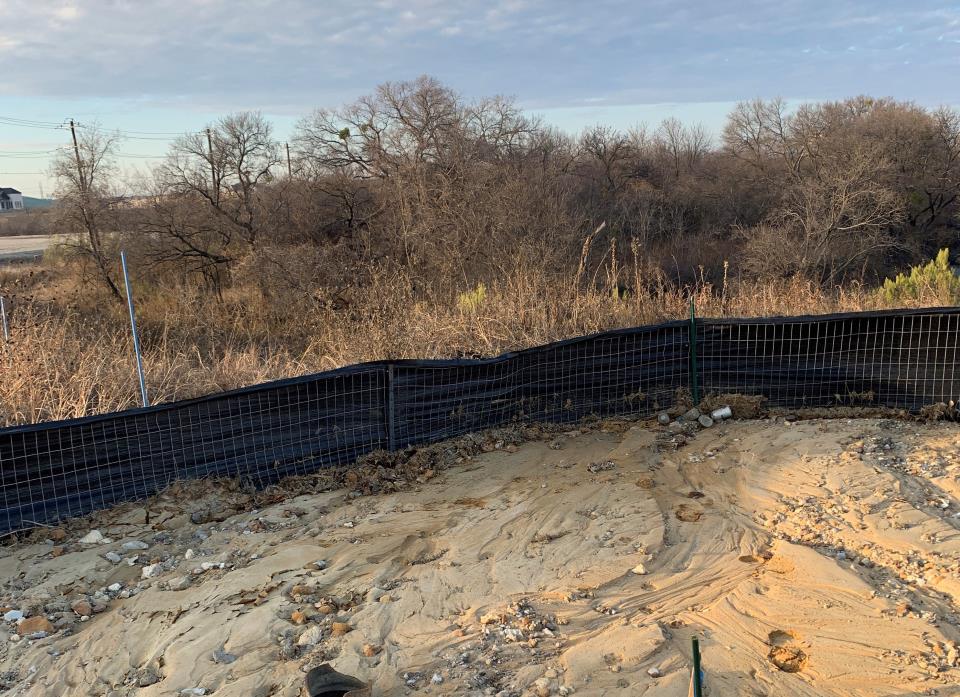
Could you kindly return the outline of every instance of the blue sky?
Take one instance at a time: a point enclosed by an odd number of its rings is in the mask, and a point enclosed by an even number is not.
[[[960,71],[960,3],[872,0],[839,1],[611,0],[486,0],[185,0],[154,2],[147,0],[0,0],[0,60],[5,70],[0,86],[0,116],[55,123],[71,117],[126,130],[170,133],[201,128],[216,116],[242,109],[258,109],[275,121],[278,135],[285,139],[297,118],[318,106],[333,107],[369,92],[377,83],[432,74],[468,97],[498,94],[514,95],[525,109],[566,130],[577,131],[598,121],[623,127],[673,116],[719,131],[724,115],[737,100],[781,96],[791,101],[834,99],[860,94],[908,99],[931,106],[959,101],[955,89]],[[0,183],[34,195],[52,190],[44,151],[66,143],[67,131],[0,124]],[[156,157],[167,143],[161,139],[125,141],[122,152]],[[146,157],[127,157],[125,167],[151,162]]]

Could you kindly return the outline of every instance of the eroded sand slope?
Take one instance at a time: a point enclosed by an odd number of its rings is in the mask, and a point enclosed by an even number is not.
[[[872,420],[730,422],[698,433],[680,448],[660,426],[616,422],[500,449],[470,458],[403,492],[351,498],[345,490],[288,499],[265,509],[197,525],[188,516],[216,494],[198,485],[196,498],[166,496],[145,508],[132,506],[68,530],[66,539],[5,548],[0,563],[0,606],[50,618],[57,631],[45,639],[9,641],[17,625],[2,623],[0,677],[11,695],[170,695],[191,687],[219,695],[300,695],[304,669],[328,660],[338,669],[373,682],[375,695],[437,694],[687,695],[690,636],[701,635],[709,695],[960,695],[960,562],[960,432],[956,426]],[[95,525],[112,543],[83,545],[77,540]],[[103,557],[111,550],[123,559],[117,564]]]

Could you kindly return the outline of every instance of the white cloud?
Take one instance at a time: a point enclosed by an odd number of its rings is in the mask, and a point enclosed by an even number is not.
[[[53,17],[58,20],[66,22],[76,20],[81,14],[79,9],[77,6],[68,4],[55,9],[53,12]]]

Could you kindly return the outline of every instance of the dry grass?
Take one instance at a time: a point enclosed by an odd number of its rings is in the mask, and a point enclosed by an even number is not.
[[[679,289],[661,282],[646,285],[645,290],[618,297],[591,279],[575,281],[519,272],[486,286],[482,301],[466,306],[456,298],[428,298],[418,294],[410,281],[400,276],[379,276],[343,309],[335,310],[294,298],[267,299],[251,288],[232,288],[221,303],[174,289],[138,288],[137,295],[148,387],[154,403],[190,397],[279,378],[325,370],[348,364],[385,358],[485,356],[593,332],[687,317],[692,297],[701,316],[767,316],[875,309],[883,306],[878,292],[856,286],[826,292],[803,280],[748,282],[717,289],[705,283]],[[0,382],[0,424],[7,425],[83,416],[139,406],[139,397],[125,308],[93,294],[56,271],[21,268],[0,273],[0,286],[9,297],[13,291],[12,342],[2,352],[3,378]],[[939,298],[923,297],[915,305],[938,305]],[[633,288],[645,287],[637,273]]]

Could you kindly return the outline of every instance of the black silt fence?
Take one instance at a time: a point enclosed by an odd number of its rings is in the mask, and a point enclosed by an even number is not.
[[[105,415],[0,430],[0,533],[80,515],[154,494],[174,481],[206,477],[242,477],[261,487],[287,476],[350,463],[368,452],[426,444],[474,431],[521,421],[574,422],[588,415],[648,415],[672,405],[679,388],[690,389],[695,379],[702,393],[764,394],[774,405],[791,407],[860,404],[917,410],[925,405],[959,399],[960,393],[957,346],[960,335],[960,310],[940,309],[775,319],[678,321],[581,337],[485,360],[403,361],[369,363],[190,400]],[[698,356],[696,376],[692,374],[692,339]]]

